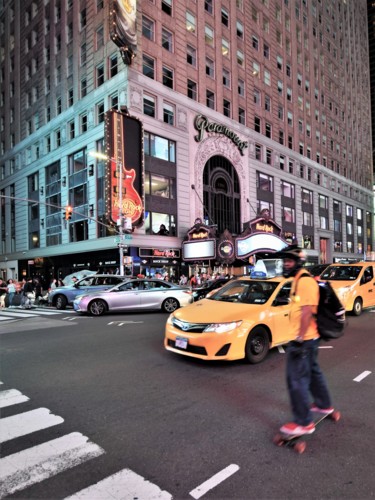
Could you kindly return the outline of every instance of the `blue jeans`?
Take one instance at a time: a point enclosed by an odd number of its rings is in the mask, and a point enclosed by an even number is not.
[[[325,379],[317,360],[318,352],[319,340],[308,340],[299,345],[293,342],[290,343],[287,348],[287,383],[292,410],[294,422],[299,425],[308,425],[313,420],[310,408],[312,402],[320,408],[327,408],[331,407],[331,399]]]
[[[8,306],[12,306],[13,304],[13,300],[15,293],[13,292],[9,292],[8,295]]]

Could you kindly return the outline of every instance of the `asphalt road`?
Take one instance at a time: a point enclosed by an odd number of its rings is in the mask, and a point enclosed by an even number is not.
[[[320,360],[327,377],[335,405],[342,413],[342,418],[337,424],[326,418],[308,440],[307,451],[302,455],[274,445],[272,439],[279,426],[290,418],[289,407],[284,377],[285,355],[275,348],[261,365],[252,366],[240,361],[232,363],[207,363],[169,353],[163,349],[163,332],[167,315],[160,313],[124,314],[94,318],[77,316],[71,311],[55,316],[29,318],[11,323],[0,322],[1,372],[1,391],[8,391],[8,400],[29,398],[16,404],[7,404],[1,409],[2,441],[0,468],[0,496],[16,498],[56,499],[65,498],[89,487],[96,488],[78,498],[97,499],[203,498],[208,499],[369,499],[375,497],[373,438],[375,433],[375,402],[374,393],[375,358],[374,311],[366,311],[359,318],[351,317],[344,338],[321,346]],[[37,457],[45,452],[46,443],[60,443],[67,436],[72,440],[88,441],[90,446],[63,452],[60,458],[45,459],[44,466],[39,463]],[[121,479],[117,494],[100,492],[99,487]],[[34,416],[34,423],[25,425],[17,420],[21,414]]]

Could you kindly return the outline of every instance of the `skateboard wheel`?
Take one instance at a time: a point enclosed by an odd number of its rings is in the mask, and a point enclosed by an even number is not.
[[[294,445],[294,451],[295,451],[299,454],[305,453],[304,452],[306,448],[306,442],[302,441],[300,441]]]
[[[283,438],[282,438],[281,434],[276,434],[273,439],[273,443],[278,446],[282,446],[284,442]]]
[[[334,411],[331,415],[331,417],[334,422],[338,422],[341,418],[341,413],[338,411]]]

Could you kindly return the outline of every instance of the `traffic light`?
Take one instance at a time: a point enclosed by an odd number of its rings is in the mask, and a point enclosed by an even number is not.
[[[73,210],[71,206],[69,206],[69,205],[65,207],[65,220],[70,220],[72,218],[72,214]]]

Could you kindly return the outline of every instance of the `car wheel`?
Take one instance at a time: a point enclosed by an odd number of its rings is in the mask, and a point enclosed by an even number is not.
[[[94,316],[98,316],[102,315],[106,312],[107,308],[106,303],[102,300],[94,300],[89,304],[88,309],[89,313]]]
[[[361,298],[356,298],[353,306],[352,313],[356,316],[360,316],[362,312],[363,307],[362,300]]]
[[[268,334],[266,330],[262,327],[255,327],[250,333],[247,339],[245,347],[245,355],[248,362],[252,364],[257,364],[264,360],[269,350],[270,343]]]
[[[55,305],[58,310],[63,310],[65,309],[67,304],[67,300],[65,296],[63,295],[57,295],[57,296],[55,300]]]
[[[164,312],[171,313],[175,311],[175,310],[179,308],[179,302],[174,298],[167,298],[162,304],[162,309]]]

